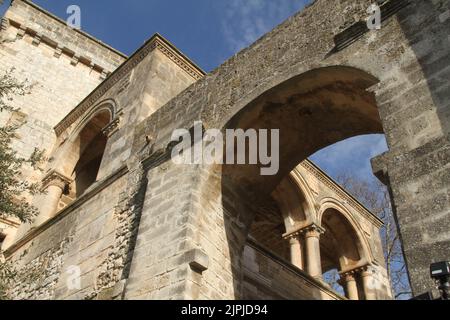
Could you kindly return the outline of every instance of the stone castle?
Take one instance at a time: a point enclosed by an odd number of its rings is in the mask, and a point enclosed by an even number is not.
[[[318,0],[207,75],[168,41],[157,33],[129,57],[67,24],[29,1],[14,0],[1,22],[0,67],[3,72],[14,68],[15,77],[32,82],[31,93],[12,101],[21,111],[0,115],[0,124],[24,122],[13,145],[20,155],[29,156],[36,147],[48,153],[43,173],[24,169],[24,180],[42,182],[44,193],[30,200],[41,212],[32,224],[20,224],[13,219],[0,219],[0,239],[5,257],[23,273],[39,274],[37,281],[17,283],[10,295],[19,299],[392,299],[379,233],[382,222],[306,158],[320,149],[347,138],[363,134],[385,133],[390,151],[372,160],[373,172],[390,188],[414,294],[420,294],[435,287],[427,271],[431,262],[450,259],[450,153],[449,142],[450,116],[450,37],[450,0],[416,1],[399,0],[381,1],[383,24],[381,30],[368,30],[364,21],[370,0]],[[280,128],[280,172],[274,176],[260,176],[259,165],[175,165],[171,160],[171,133],[178,128],[190,129],[198,120],[207,128]],[[323,279],[323,273],[337,269],[345,296],[332,289]]]

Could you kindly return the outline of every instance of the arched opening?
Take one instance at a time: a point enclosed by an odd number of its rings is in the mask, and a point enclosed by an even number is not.
[[[280,258],[287,262],[291,261],[289,243],[282,238],[286,231],[285,223],[282,212],[277,201],[271,197],[267,202],[265,209],[261,211],[255,218],[250,228],[249,235],[249,239],[255,242]]]
[[[352,270],[361,265],[361,261],[364,256],[363,248],[356,231],[344,215],[334,208],[326,209],[322,216],[322,226],[325,232],[321,235],[320,242],[320,254],[322,271],[324,281],[328,283],[332,288],[338,292],[343,293],[346,297],[351,298],[356,297],[356,294],[348,292],[351,288],[345,283],[345,279],[342,275]],[[364,296],[361,287],[361,282],[359,278],[354,278],[358,299]]]
[[[97,180],[106,146],[107,142],[107,137],[104,131],[112,120],[111,108],[103,108],[88,116],[73,130],[71,136],[65,140],[63,136],[60,136],[60,143],[53,155],[53,164],[51,169],[43,179],[43,183],[45,192],[40,199],[39,213],[34,222],[34,226],[40,226],[56,215],[60,211],[86,192]]]
[[[345,288],[344,287],[341,281],[341,277],[337,268],[336,268],[326,271],[323,275],[323,279],[331,288],[333,290],[342,296],[346,296]]]
[[[327,209],[323,214],[321,224],[325,231],[321,237],[320,246],[322,269],[324,273],[333,269],[337,269],[340,271],[345,271],[350,270],[357,266],[362,256],[361,252],[362,248],[360,241],[356,232],[352,226],[344,216],[337,209]]]
[[[275,189],[272,194],[272,196],[276,201],[280,209],[284,222],[284,232],[288,233],[293,231],[304,225],[308,219],[307,217],[311,217],[312,213],[303,191],[301,189],[296,183],[293,176],[289,175],[284,179],[281,182]]]
[[[292,78],[265,92],[240,110],[226,125],[226,129],[256,129],[279,130],[279,162],[280,166],[277,174],[270,176],[261,175],[262,164],[230,165],[223,165],[223,176],[235,184],[255,193],[264,194],[270,194],[283,178],[287,176],[298,164],[317,151],[335,143],[355,136],[383,132],[377,108],[374,94],[366,89],[376,84],[378,80],[372,76],[358,69],[347,67],[327,67],[313,70],[301,75]],[[269,151],[272,146],[269,139]]]
[[[368,89],[377,83],[377,79],[363,71],[349,67],[328,67],[313,70],[290,79],[263,93],[238,111],[225,125],[225,129],[241,129],[245,131],[251,129],[279,130],[279,144],[274,146],[270,139],[267,142],[269,153],[272,148],[279,153],[279,170],[273,175],[261,175],[261,169],[268,166],[261,164],[226,164],[222,166],[222,198],[228,201],[222,201],[223,211],[238,211],[238,217],[232,220],[225,217],[225,224],[230,250],[231,260],[234,265],[235,292],[239,294],[240,290],[239,259],[249,231],[254,220],[259,221],[269,199],[275,198],[284,221],[288,220],[284,212],[291,211],[295,214],[290,216],[285,232],[289,230],[289,225],[298,225],[305,217],[307,209],[305,198],[300,192],[296,197],[286,196],[286,178],[296,166],[316,152],[337,142],[356,136],[383,132],[377,108],[374,94]],[[346,248],[344,259],[348,265],[359,259],[358,252]],[[336,265],[336,258],[331,252],[325,262],[324,270],[332,270]],[[332,215],[327,214],[325,221],[334,227],[337,222],[337,227],[347,230],[347,225],[339,220],[334,223]],[[333,239],[330,234],[331,239],[325,240],[331,251]],[[337,262],[340,271],[340,258]],[[251,158],[247,152],[246,159]],[[312,224],[318,221],[307,221]],[[227,144],[225,151],[229,149]]]
[[[103,129],[111,122],[111,115],[109,111],[105,110],[95,115],[83,128],[76,137],[72,143],[69,151],[66,156],[66,172],[69,172],[72,182],[66,191],[64,200],[70,202],[84,194],[97,180],[98,174],[107,142],[107,136],[103,133]]]

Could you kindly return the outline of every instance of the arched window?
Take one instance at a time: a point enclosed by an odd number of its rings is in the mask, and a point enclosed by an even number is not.
[[[345,295],[350,298],[356,295],[347,291],[349,290],[342,280],[340,273],[354,269],[358,265],[362,258],[362,254],[363,250],[361,242],[355,230],[351,224],[343,214],[334,208],[329,208],[323,213],[322,220],[322,226],[325,231],[321,236],[320,243],[320,252],[323,275],[323,279],[335,290],[341,294],[345,292]],[[360,298],[364,296],[359,279],[355,279],[356,289]]]
[[[107,136],[103,133],[103,129],[111,122],[111,116],[109,111],[106,110],[99,113],[87,123],[87,124],[79,133],[74,142],[69,155],[67,156],[71,158],[71,163],[76,163],[73,168],[71,174],[72,182],[66,193],[67,196],[72,199],[77,198],[84,194],[97,180],[99,171],[107,141]]]
[[[112,116],[113,114],[109,108],[103,108],[87,120],[82,122],[74,131],[71,137],[63,141],[53,155],[55,159],[54,164],[42,181],[46,192],[40,201],[39,209],[40,213],[34,222],[34,226],[39,226],[47,221],[54,216],[62,209],[84,194],[99,178],[99,174],[107,142],[108,137],[105,133],[113,122]]]

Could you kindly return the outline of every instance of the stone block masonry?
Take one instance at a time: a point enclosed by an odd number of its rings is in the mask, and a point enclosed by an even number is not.
[[[346,262],[338,266],[350,297],[373,299],[389,298],[379,235],[380,222],[324,177],[321,181],[330,188],[319,187],[314,178],[307,189],[297,181],[297,206],[278,208],[272,197],[277,188],[294,169],[313,153],[336,142],[361,134],[386,133],[390,151],[374,161],[374,170],[391,189],[414,292],[419,294],[434,287],[428,276],[428,265],[435,260],[449,260],[450,222],[448,196],[449,148],[448,75],[450,48],[448,39],[449,21],[445,16],[450,0],[416,1],[392,0],[386,2],[390,12],[380,30],[359,30],[370,0],[318,0],[207,75],[165,39],[157,34],[117,68],[126,58],[78,31],[66,30],[58,21],[28,2],[16,0],[8,14],[0,47],[0,62],[4,71],[15,65],[23,80],[27,75],[36,84],[34,93],[16,101],[29,121],[21,146],[26,154],[32,145],[49,148],[50,160],[45,171],[67,178],[66,183],[76,188],[75,166],[84,158],[77,145],[84,128],[95,128],[96,121],[107,127],[99,129],[107,141],[99,169],[91,186],[71,201],[63,198],[50,219],[35,227],[23,230],[5,254],[20,267],[37,266],[50,260],[51,273],[43,286],[15,290],[14,294],[32,298],[145,299],[220,299],[267,297],[339,299],[321,283],[321,268],[332,268],[334,260]],[[280,173],[270,177],[259,176],[259,166],[176,165],[170,161],[171,135],[175,129],[189,129],[200,119],[206,128],[280,128]],[[81,290],[67,291],[63,270],[73,264],[82,266]],[[254,236],[274,249],[281,248],[276,259],[257,246],[249,246],[249,236]],[[333,239],[326,229],[334,225],[353,237]],[[99,56],[90,56],[77,49],[86,46],[99,47]],[[285,266],[286,260],[302,250],[306,245],[306,262],[299,253],[292,261],[298,266]],[[112,72],[101,84],[97,65]],[[296,281],[290,297],[280,284]],[[68,43],[58,27],[80,40]],[[338,243],[342,246],[335,250],[325,247],[324,243]],[[334,259],[335,252],[343,253],[347,259]],[[41,19],[32,18],[28,12],[37,12]],[[47,34],[41,24],[53,26]],[[306,269],[307,276],[294,267]]]

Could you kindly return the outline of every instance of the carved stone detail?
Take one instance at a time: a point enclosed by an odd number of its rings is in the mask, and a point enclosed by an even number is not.
[[[195,79],[197,80],[203,77],[204,73],[200,69],[195,67],[181,56],[176,50],[170,47],[163,38],[158,35],[152,38],[147,44],[109,76],[105,78],[104,82],[83,101],[64,119],[55,127],[55,131],[58,136],[79,118],[111,88],[131,71],[152,51],[157,48]]]
[[[103,134],[108,137],[112,136],[113,134],[119,130],[120,120],[121,120],[120,117],[118,117],[115,119],[102,130]]]
[[[56,171],[52,170],[43,178],[42,183],[42,189],[44,190],[48,188],[50,186],[56,186],[64,190],[68,184],[69,185],[72,181],[73,180]]]

